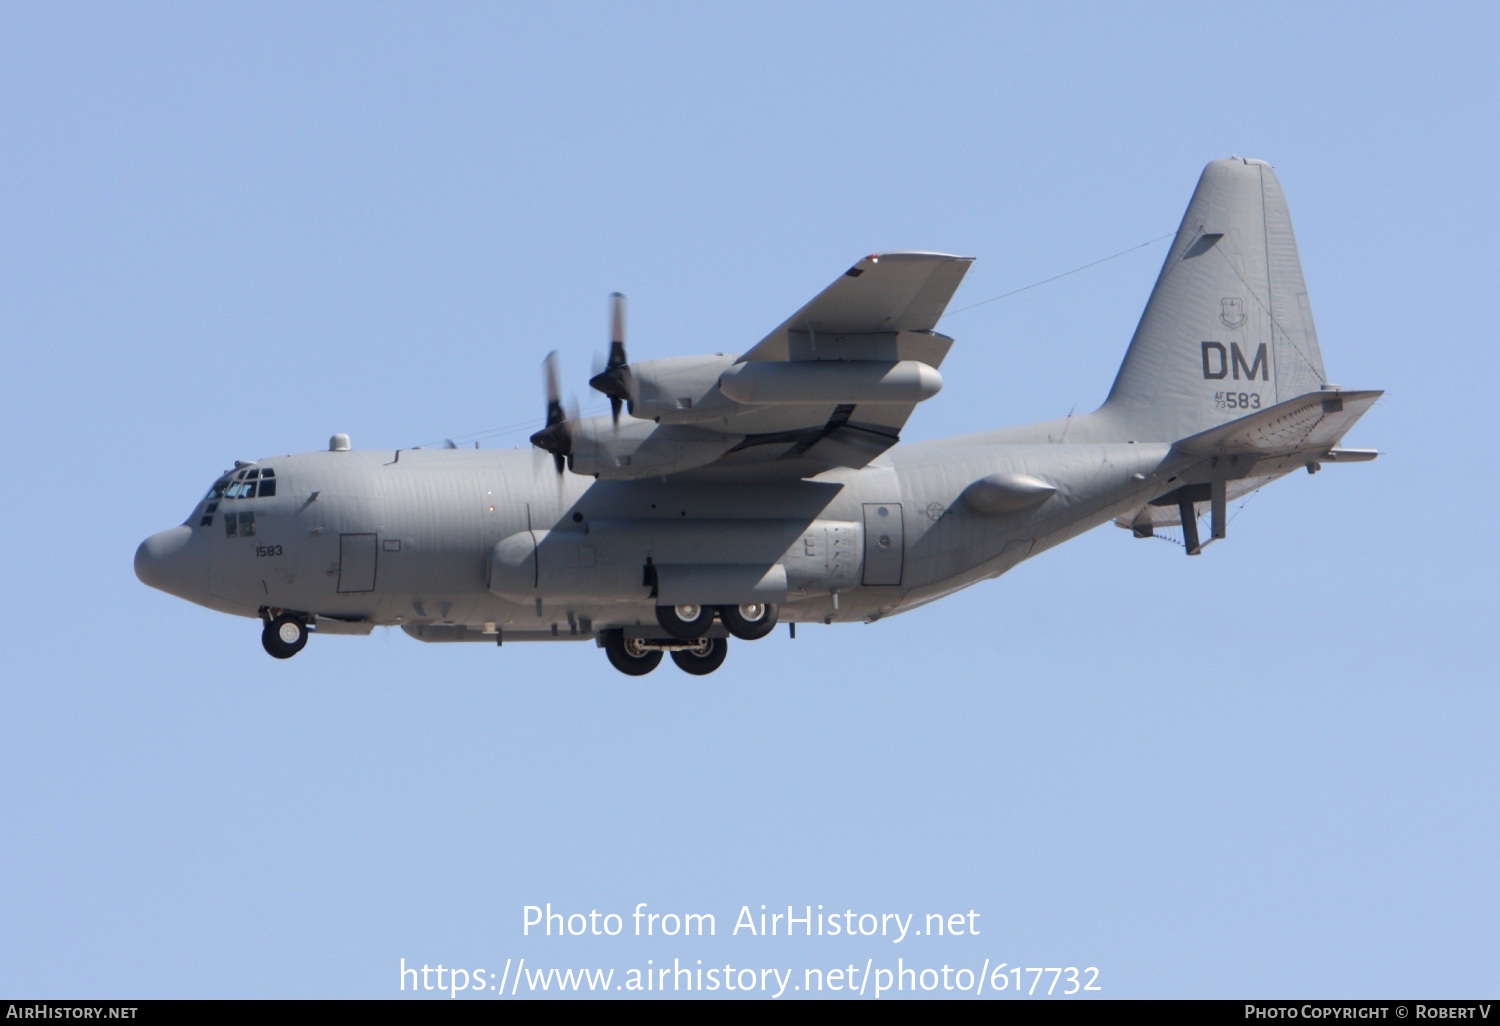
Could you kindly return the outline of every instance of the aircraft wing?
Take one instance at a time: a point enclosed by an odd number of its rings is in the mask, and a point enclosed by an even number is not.
[[[862,467],[899,441],[900,432],[917,404],[941,390],[939,367],[954,340],[933,330],[973,259],[927,252],[898,252],[866,256],[737,360],[728,356],[671,358],[629,365],[631,422],[616,426],[606,418],[581,422],[574,428],[572,467],[605,480],[707,473],[719,479],[773,476],[809,476],[834,467]]]
[[[786,363],[785,376],[804,374],[809,378],[826,369],[818,364],[861,361],[912,361],[937,370],[954,340],[933,330],[973,261],[967,257],[925,252],[897,252],[867,255],[743,355],[737,364]],[[735,419],[734,429],[746,436],[720,461],[727,465],[793,460],[818,467],[863,466],[896,443],[917,402],[863,401],[817,405],[776,403],[745,409]]]
[[[740,362],[862,358],[875,359],[878,355],[854,356],[893,343],[896,333],[931,333],[974,259],[930,252],[896,252],[866,256],[742,356]],[[945,347],[935,355],[935,367],[946,353]]]

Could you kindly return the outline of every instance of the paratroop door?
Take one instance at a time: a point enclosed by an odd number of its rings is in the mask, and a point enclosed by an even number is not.
[[[900,503],[865,503],[863,507],[864,517],[864,560],[863,585],[899,585],[902,580],[904,543],[902,509]]]
[[[373,533],[363,534],[341,534],[340,539],[340,572],[337,592],[344,593],[373,591],[375,586],[377,553],[377,535]]]

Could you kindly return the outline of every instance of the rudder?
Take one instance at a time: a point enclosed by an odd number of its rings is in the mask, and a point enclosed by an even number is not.
[[[1173,441],[1323,387],[1326,379],[1286,200],[1272,167],[1261,161],[1233,157],[1212,162],[1204,169],[1101,414],[1117,422],[1133,438],[1143,441]]]

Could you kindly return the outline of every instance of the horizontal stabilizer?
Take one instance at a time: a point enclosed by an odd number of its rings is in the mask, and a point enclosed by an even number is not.
[[[1338,447],[1328,451],[1327,458],[1329,462],[1339,462],[1346,463],[1371,461],[1378,457],[1380,451],[1372,449],[1355,449]]]
[[[1178,441],[1173,448],[1175,454],[1203,457],[1243,455],[1261,457],[1336,451],[1347,453],[1343,458],[1351,461],[1374,458],[1370,455],[1360,456],[1361,450],[1334,450],[1340,439],[1384,392],[1376,390],[1358,391],[1322,390],[1305,394]]]

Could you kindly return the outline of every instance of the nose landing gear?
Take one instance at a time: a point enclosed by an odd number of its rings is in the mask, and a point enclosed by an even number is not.
[[[298,618],[286,614],[267,619],[262,632],[262,644],[267,653],[278,659],[287,659],[300,652],[307,643],[308,631],[306,624]]]

